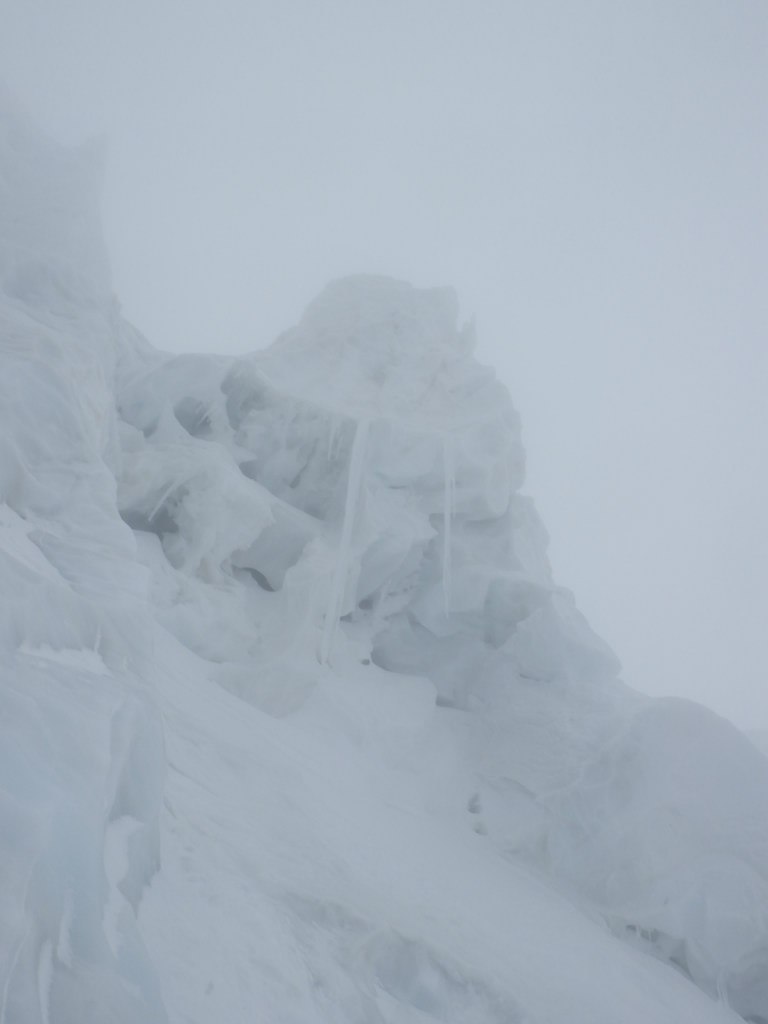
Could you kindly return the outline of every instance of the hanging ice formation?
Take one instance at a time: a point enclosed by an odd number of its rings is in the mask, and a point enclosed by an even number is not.
[[[366,417],[357,420],[350,458],[341,536],[337,553],[321,639],[319,657],[320,662],[326,665],[330,664],[334,640],[339,620],[342,614],[350,567],[352,542],[358,511],[363,481],[369,426],[369,421]]]
[[[455,512],[455,492],[456,488],[455,471],[455,462],[452,441],[451,437],[445,436],[443,443],[443,467],[444,475],[442,577],[443,605],[446,617],[450,615],[452,599],[452,533],[453,519]]]
[[[329,462],[333,460],[337,457],[341,423],[341,418],[335,414],[331,414],[328,427],[326,457]]]

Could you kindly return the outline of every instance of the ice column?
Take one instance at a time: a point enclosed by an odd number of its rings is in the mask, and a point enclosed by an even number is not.
[[[451,606],[452,574],[451,556],[452,544],[452,523],[455,510],[455,464],[452,440],[446,436],[443,446],[444,493],[443,498],[443,541],[442,564],[442,584],[444,609],[446,616],[450,614]]]
[[[342,530],[320,644],[319,659],[322,664],[329,664],[337,627],[342,612],[348,577],[353,532],[358,510],[364,473],[369,424],[369,419],[363,418],[357,422],[350,459]]]

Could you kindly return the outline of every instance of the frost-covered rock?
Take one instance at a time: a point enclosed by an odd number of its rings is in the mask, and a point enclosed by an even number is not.
[[[272,347],[246,358],[165,355],[152,349],[119,315],[109,290],[88,159],[40,138],[4,94],[0,99],[0,501],[0,1020],[2,1024],[268,1020],[286,1024],[464,1022],[483,1024],[657,1024],[695,1021],[768,1020],[768,761],[737,731],[695,704],[647,699],[624,688],[616,660],[551,577],[543,528],[523,486],[524,464],[518,420],[506,390],[473,356],[472,331],[459,326],[454,294],[374,276],[334,282]]]
[[[548,864],[558,873],[571,879],[601,907],[614,927],[678,965],[712,995],[723,994],[749,1020],[764,1019],[768,996],[768,790],[765,784],[765,758],[746,744],[743,735],[706,709],[687,701],[669,699],[648,703],[627,719],[621,731],[585,764],[580,777],[548,800],[557,817],[549,837]]]
[[[421,291],[388,279],[360,277],[334,283],[272,347],[245,360],[166,359],[121,389],[121,414],[142,433],[141,472],[128,457],[127,520],[158,534],[169,562],[198,579],[194,629],[185,623],[174,591],[164,620],[188,646],[221,663],[211,678],[270,713],[293,711],[312,694],[313,660],[344,672],[345,649],[391,673],[430,680],[438,704],[462,716],[454,729],[474,786],[478,828],[506,856],[521,858],[589,899],[618,934],[679,966],[707,991],[754,1015],[765,1005],[768,807],[764,766],[736,731],[694,706],[649,701],[627,691],[617,679],[618,663],[580,617],[569,594],[554,586],[545,555],[546,537],[529,500],[519,494],[524,465],[517,419],[505,389],[473,359],[471,334],[456,327],[456,300],[448,290]],[[176,553],[190,547],[215,555],[214,571],[234,580],[245,569],[259,593],[239,631],[248,641],[217,646],[191,639],[211,610],[200,596],[212,574],[183,563]],[[184,509],[193,483],[178,497],[182,479],[201,479],[214,516],[188,515]],[[706,755],[717,748],[732,767],[716,791],[706,777],[726,764]],[[250,488],[253,511],[244,516],[236,496]],[[218,465],[218,484],[204,467]],[[215,530],[200,548],[200,535]]]

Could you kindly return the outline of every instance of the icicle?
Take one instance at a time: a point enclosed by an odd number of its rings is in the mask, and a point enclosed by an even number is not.
[[[338,448],[338,441],[340,430],[340,419],[336,414],[332,414],[331,417],[328,430],[327,453],[327,461],[333,461],[337,454]]]
[[[717,974],[716,981],[716,990],[719,1003],[729,1010],[731,1009],[728,993],[727,984],[724,971],[720,970]]]
[[[322,664],[329,664],[336,631],[342,611],[346,588],[351,553],[352,537],[362,489],[369,424],[368,419],[360,419],[357,424],[350,459],[342,530],[321,640],[319,655],[319,659]]]
[[[455,468],[453,448],[451,441],[447,436],[444,440],[443,449],[444,490],[443,501],[443,542],[442,565],[442,583],[444,610],[447,617],[450,613],[451,605],[452,571],[451,557],[452,551],[452,526],[455,509]]]
[[[179,481],[174,478],[167,488],[161,492],[161,496],[152,509],[148,518],[150,522],[151,522],[161,509],[165,502],[179,485]]]

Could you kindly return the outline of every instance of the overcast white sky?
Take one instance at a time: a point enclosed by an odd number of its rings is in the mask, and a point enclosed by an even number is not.
[[[549,529],[555,575],[623,660],[627,681],[649,692],[693,696],[745,725],[768,727],[768,37],[767,0],[103,0],[0,0],[0,73],[44,126],[65,141],[105,132],[110,141],[104,213],[117,290],[127,315],[159,346],[177,350],[245,351],[265,344],[299,317],[302,308],[331,277],[368,270],[458,289],[466,315],[477,314],[481,359],[494,364],[520,409],[529,459],[528,486]]]

